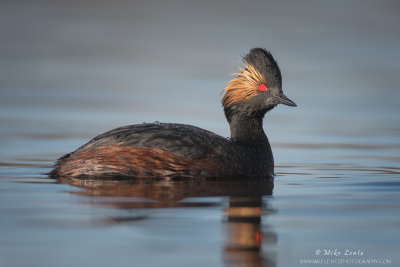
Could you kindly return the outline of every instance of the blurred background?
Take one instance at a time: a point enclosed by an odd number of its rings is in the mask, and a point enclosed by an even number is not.
[[[396,0],[280,1],[89,1],[2,0],[0,4],[0,158],[2,185],[1,203],[15,203],[0,206],[0,214],[5,218],[0,225],[5,233],[21,232],[17,237],[7,233],[0,238],[0,261],[11,267],[39,259],[33,255],[18,259],[19,251],[27,251],[41,238],[47,241],[35,253],[41,255],[53,247],[53,241],[61,246],[65,236],[71,238],[67,251],[74,249],[72,237],[79,239],[74,229],[53,233],[45,232],[38,237],[30,239],[24,234],[39,230],[18,215],[22,210],[37,220],[38,210],[53,219],[53,212],[63,206],[66,188],[15,184],[16,179],[45,179],[44,174],[58,157],[75,149],[96,135],[119,126],[153,121],[187,123],[211,130],[223,136],[229,136],[229,129],[221,107],[221,94],[245,54],[253,47],[263,47],[271,51],[281,68],[284,93],[297,104],[297,108],[279,106],[267,114],[263,124],[273,148],[278,173],[273,200],[269,200],[276,214],[262,219],[269,221],[268,228],[278,239],[276,246],[277,260],[271,265],[294,266],[300,256],[307,255],[324,244],[323,240],[336,240],[338,247],[345,244],[354,245],[355,249],[368,243],[371,251],[378,249],[392,257],[399,244],[395,241],[398,218],[398,197],[400,153],[400,2]],[[74,200],[68,210],[81,219],[86,217],[87,207]],[[311,203],[322,203],[330,195],[350,198],[332,198],[332,206],[316,209]],[[218,234],[220,218],[211,208],[213,231]],[[210,241],[201,232],[194,236],[207,248]],[[54,266],[57,261],[46,261],[41,257],[39,266]],[[185,210],[195,218],[209,214],[210,210],[197,213]],[[357,184],[361,181],[373,187],[348,187],[348,183]],[[350,232],[356,229],[360,235],[341,234],[344,227]],[[347,219],[349,213],[358,215],[352,225]],[[377,198],[387,201],[371,210]],[[379,228],[388,230],[385,237],[374,232]],[[124,230],[114,242],[119,245],[124,236]],[[322,212],[332,208],[335,218]],[[48,204],[55,198],[59,200],[58,204]],[[179,240],[178,229],[172,240]],[[303,246],[304,239],[309,240],[309,246]],[[80,259],[92,261],[81,254]],[[316,194],[310,203],[309,195]],[[349,202],[354,204],[346,212]],[[307,185],[301,191],[298,185]],[[61,240],[53,240],[58,234]],[[384,184],[374,184],[378,180]]]
[[[261,1],[112,1],[1,1],[0,18],[0,108],[2,157],[14,151],[12,140],[24,137],[52,139],[64,137],[73,138],[89,138],[101,132],[117,126],[155,121],[188,123],[209,129],[226,136],[230,133],[221,108],[221,92],[241,62],[241,57],[254,47],[264,47],[272,52],[282,69],[284,92],[298,104],[298,108],[279,107],[267,115],[265,127],[272,143],[298,143],[333,142],[342,137],[354,137],[354,142],[367,138],[374,142],[385,142],[399,133],[400,63],[399,40],[400,6],[397,1],[283,1],[276,2]],[[79,139],[73,145],[56,149],[66,153],[81,143]]]

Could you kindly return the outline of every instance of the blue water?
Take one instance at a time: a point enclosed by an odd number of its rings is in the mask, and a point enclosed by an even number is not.
[[[153,1],[142,3],[118,0],[113,2],[103,1],[3,1],[0,5],[0,161],[0,266],[304,266],[335,265],[398,266],[400,262],[400,118],[400,51],[400,4],[396,1],[282,1],[278,2],[234,1],[215,2]],[[75,149],[99,133],[119,126],[154,121],[189,123],[229,137],[229,129],[220,105],[221,92],[240,63],[241,56],[257,45],[270,49],[282,69],[284,93],[299,105],[295,108],[280,106],[267,114],[264,127],[273,148],[277,172],[273,188],[270,181],[194,182],[108,183],[56,182],[45,175],[57,158]]]

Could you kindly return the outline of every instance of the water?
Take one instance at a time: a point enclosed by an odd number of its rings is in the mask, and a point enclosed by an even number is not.
[[[395,1],[317,1],[266,3],[247,1],[229,1],[194,3],[175,1],[138,3],[120,1],[34,1],[3,1],[0,5],[0,231],[0,266],[293,266],[340,265],[399,266],[400,186],[400,101],[399,3]],[[277,166],[274,184],[269,181],[116,183],[55,182],[45,175],[58,157],[75,149],[97,134],[122,125],[156,121],[189,123],[229,137],[229,131],[220,104],[221,92],[244,54],[254,46],[268,47],[281,66],[285,94],[298,104],[297,108],[279,107],[267,114],[265,128],[272,145]],[[312,264],[306,260],[320,260]]]

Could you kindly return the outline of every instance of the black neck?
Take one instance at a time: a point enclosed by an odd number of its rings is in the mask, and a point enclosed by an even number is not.
[[[226,117],[230,125],[231,133],[231,141],[241,147],[245,148],[245,151],[250,149],[252,153],[248,154],[244,153],[243,158],[244,162],[246,162],[246,158],[251,166],[255,162],[264,168],[267,169],[269,174],[273,174],[274,170],[274,162],[271,148],[268,139],[263,130],[263,118],[267,110],[257,109],[259,110],[252,110],[244,105],[235,104],[224,108]]]
[[[230,123],[231,135],[230,140],[241,143],[245,145],[261,145],[266,138],[265,134],[262,127],[262,118],[251,118],[233,117]]]
[[[268,144],[269,147],[268,140],[264,132],[263,127],[263,121],[264,113],[255,115],[256,114],[246,114],[226,111],[227,118],[230,125],[231,135],[230,139],[242,145],[261,148]]]

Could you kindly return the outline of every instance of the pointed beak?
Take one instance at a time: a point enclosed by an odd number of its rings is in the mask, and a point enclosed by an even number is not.
[[[288,106],[297,107],[297,105],[291,100],[283,94],[278,95],[280,96],[274,96],[275,99],[279,101],[280,104],[283,104]]]

